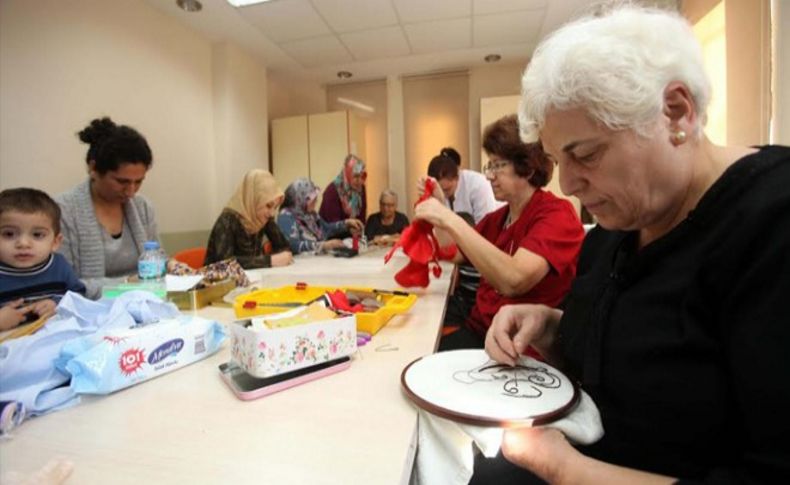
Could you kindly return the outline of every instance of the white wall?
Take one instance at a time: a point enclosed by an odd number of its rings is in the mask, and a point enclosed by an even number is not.
[[[767,142],[769,138],[769,123],[771,104],[770,81],[770,4],[768,0],[685,0],[681,6],[683,15],[693,24],[697,22],[720,3],[724,4],[726,56],[726,85],[716,85],[716,78],[712,79],[714,96],[724,95],[726,99],[726,142],[730,145],[754,145]]]
[[[366,183],[367,195],[367,213],[371,214],[379,210],[379,197],[381,192],[390,187],[389,180],[389,169],[387,161],[388,150],[387,105],[387,86],[385,80],[350,84],[332,85],[326,87],[327,99],[327,107],[330,111],[343,110],[349,110],[364,127],[365,141],[365,159],[368,176]],[[365,105],[372,108],[373,112],[357,109],[341,102],[337,99],[345,99]],[[405,199],[405,194],[401,192],[399,199]],[[339,163],[336,172],[340,170]]]
[[[326,97],[326,89],[317,83],[293,78],[276,72],[268,71],[268,103],[269,119],[271,120],[283,117],[320,113],[327,112]]]
[[[56,195],[86,178],[84,157],[88,146],[80,143],[75,134],[97,116],[110,116],[117,122],[133,126],[146,136],[154,154],[154,162],[141,191],[155,203],[161,232],[208,230],[241,174],[249,167],[268,165],[266,68],[234,46],[214,46],[205,38],[147,4],[133,0],[1,0],[0,5],[0,187],[35,186]]]
[[[484,164],[479,159],[481,151],[481,135],[485,127],[481,125],[481,114],[480,107],[481,99],[485,98],[514,95],[519,95],[521,76],[526,66],[526,61],[507,64],[497,64],[480,66],[470,69],[469,82],[469,154],[468,167],[479,171]]]
[[[790,145],[790,3],[785,0],[772,0],[772,7],[775,17],[773,21],[774,32],[773,37],[773,55],[775,72],[772,86],[774,96],[772,109],[773,113],[772,142],[777,144]]]
[[[725,0],[727,60],[727,143],[734,145],[754,145],[767,143],[769,138],[770,98],[770,8],[768,0]]]
[[[386,81],[387,91],[387,115],[388,173],[389,187],[399,194],[407,194],[410,181],[406,179],[405,125],[403,91],[403,80],[397,76],[388,76]],[[397,209],[406,214],[411,208],[406,196],[400,196]]]
[[[268,143],[267,70],[253,58],[233,44],[221,43],[213,46],[213,82],[215,149],[214,186],[217,196],[215,208],[217,214],[233,193],[247,171],[253,168],[261,168],[270,170]]]
[[[417,179],[427,174],[427,168],[432,158],[436,156],[443,147],[452,146],[460,153],[463,162],[468,161],[468,111],[469,75],[464,71],[459,72],[407,77],[403,81],[403,104],[404,122],[406,193],[409,211],[406,215],[413,216],[412,208],[417,199]]]

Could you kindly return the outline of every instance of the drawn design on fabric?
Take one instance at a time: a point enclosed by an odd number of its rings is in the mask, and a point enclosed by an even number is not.
[[[512,366],[488,361],[469,370],[460,370],[453,373],[453,379],[458,382],[471,385],[483,382],[495,383],[489,386],[498,390],[501,382],[501,394],[509,397],[522,398],[537,398],[543,395],[543,389],[559,389],[562,385],[561,378],[547,369],[549,368],[540,365],[534,366],[519,364]]]

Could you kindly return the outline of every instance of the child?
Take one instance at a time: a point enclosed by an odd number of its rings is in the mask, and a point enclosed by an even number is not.
[[[72,269],[63,256],[55,252],[60,245],[63,237],[60,231],[60,208],[47,194],[39,190],[27,188],[17,188],[0,191],[0,330],[10,329],[26,321],[52,313],[61,296],[68,291],[85,292],[85,285],[78,280]]]

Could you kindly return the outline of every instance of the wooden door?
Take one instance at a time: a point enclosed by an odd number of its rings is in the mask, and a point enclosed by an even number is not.
[[[309,115],[308,120],[309,142],[309,169],[311,180],[323,190],[336,176],[340,172],[345,157],[350,153],[349,140],[348,113],[344,111],[333,112]]]
[[[276,180],[284,190],[292,181],[299,177],[309,177],[309,154],[308,131],[308,116],[295,116],[272,120],[272,172]]]

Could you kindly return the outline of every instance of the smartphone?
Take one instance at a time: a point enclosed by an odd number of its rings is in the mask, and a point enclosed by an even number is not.
[[[252,376],[234,363],[230,362],[219,365],[219,370],[222,378],[240,400],[250,400],[262,397],[344,370],[350,367],[351,357],[344,357],[305,368],[266,378],[260,378]]]
[[[349,258],[354,257],[358,255],[358,250],[353,249],[344,247],[338,248],[332,250],[333,255],[336,257],[340,257]]]

